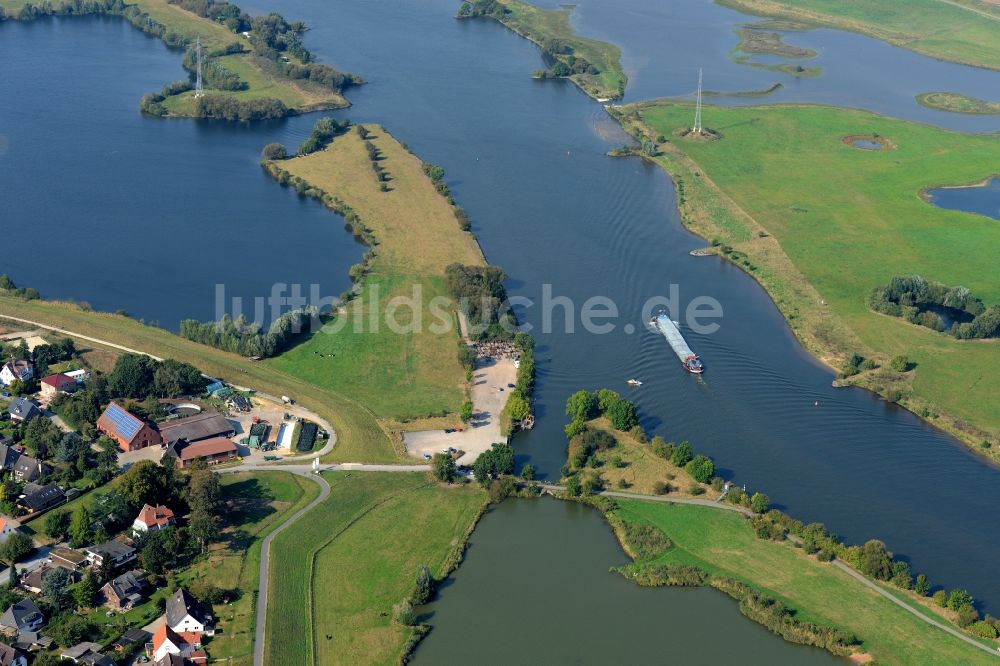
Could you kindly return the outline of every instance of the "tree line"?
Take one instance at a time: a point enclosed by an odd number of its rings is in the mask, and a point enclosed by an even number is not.
[[[6,273],[0,276],[0,292],[5,295],[14,296],[26,300],[35,300],[41,297],[36,289],[28,287],[18,287]]]
[[[310,329],[318,321],[319,311],[313,306],[306,306],[285,313],[273,321],[265,332],[259,324],[248,322],[242,314],[235,320],[227,313],[219,322],[200,322],[192,319],[182,320],[180,324],[180,336],[193,341],[249,357],[271,357],[283,351],[295,337]]]
[[[299,147],[297,153],[299,155],[307,155],[316,152],[325,148],[333,141],[333,139],[347,131],[350,126],[350,121],[346,119],[342,121],[329,117],[323,117],[316,122],[309,136]]]

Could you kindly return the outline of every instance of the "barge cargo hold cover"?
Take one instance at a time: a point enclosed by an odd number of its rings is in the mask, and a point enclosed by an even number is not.
[[[652,323],[666,339],[686,370],[695,374],[701,374],[704,368],[698,356],[691,350],[677,326],[665,312],[653,318]]]

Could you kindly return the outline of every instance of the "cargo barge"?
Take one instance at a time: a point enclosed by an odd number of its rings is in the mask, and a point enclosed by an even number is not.
[[[679,330],[676,323],[672,321],[666,313],[662,313],[652,318],[651,323],[666,339],[686,370],[693,374],[700,374],[704,372],[704,367],[700,359],[689,347]]]

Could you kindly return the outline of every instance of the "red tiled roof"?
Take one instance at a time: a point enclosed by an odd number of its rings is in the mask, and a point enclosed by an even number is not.
[[[183,645],[183,642],[179,635],[167,625],[163,624],[155,633],[152,640],[154,651],[159,650],[160,647],[168,640],[174,645],[179,648]]]
[[[180,452],[180,460],[187,461],[206,456],[215,455],[228,452],[237,453],[237,447],[232,441],[222,438],[213,438],[190,444]]]
[[[167,506],[158,505],[154,507],[145,503],[137,518],[137,519],[148,527],[154,526],[163,527],[167,525],[174,516],[174,514]]]
[[[62,373],[51,375],[41,379],[40,382],[54,387],[52,388],[60,389],[61,386],[68,384],[76,384],[75,380]]]

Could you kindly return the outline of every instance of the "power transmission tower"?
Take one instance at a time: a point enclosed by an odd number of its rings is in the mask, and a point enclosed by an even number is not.
[[[197,98],[203,97],[204,93],[203,88],[202,65],[202,48],[200,39],[200,35],[196,41],[196,47],[197,69],[196,75],[195,96]]]
[[[695,118],[692,133],[701,135],[703,131],[702,122],[702,69],[699,67],[699,79],[696,98],[696,103]]]

